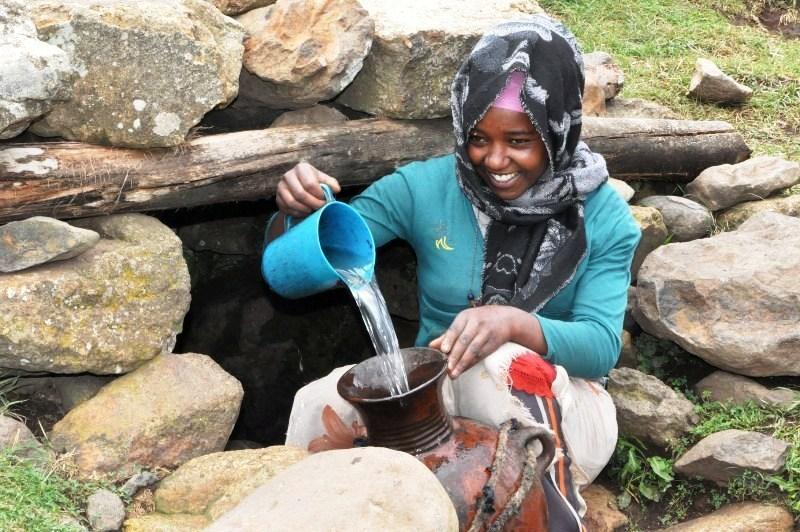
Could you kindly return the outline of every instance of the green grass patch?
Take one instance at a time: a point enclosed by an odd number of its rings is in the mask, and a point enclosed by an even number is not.
[[[739,0],[639,0],[631,3],[612,0],[543,0],[539,3],[549,13],[563,20],[576,34],[585,52],[601,50],[611,53],[625,73],[625,87],[620,97],[648,99],[668,106],[687,119],[728,121],[740,132],[755,154],[782,154],[793,159],[800,159],[800,39],[786,39],[753,25],[733,25],[733,17],[749,18],[750,6]],[[751,102],[740,107],[724,107],[697,102],[685,96],[698,57],[711,58],[724,72],[755,90]]]

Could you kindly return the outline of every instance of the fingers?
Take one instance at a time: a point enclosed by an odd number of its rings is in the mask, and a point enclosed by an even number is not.
[[[433,341],[439,344],[442,351],[448,354],[448,370],[452,378],[455,378],[478,362],[485,354],[485,346],[490,338],[489,334],[481,329],[481,321],[467,312],[463,312],[458,315],[449,329],[438,339]]]
[[[341,188],[337,180],[320,171],[308,163],[301,162],[283,175],[278,185],[276,193],[276,201],[280,210],[286,214],[297,217],[304,217],[325,205],[325,196],[320,183],[327,183],[335,193],[341,192]]]

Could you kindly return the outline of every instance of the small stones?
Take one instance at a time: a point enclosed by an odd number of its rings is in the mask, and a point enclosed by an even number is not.
[[[773,156],[759,156],[734,165],[726,164],[708,168],[699,174],[687,187],[687,193],[692,199],[696,199],[713,211],[727,208],[742,202],[764,199],[775,191],[791,187],[800,182],[800,163]]]
[[[624,181],[617,179],[613,178],[609,178],[608,182],[623,199],[628,202],[632,199],[635,193],[634,189]]]
[[[695,64],[695,72],[691,80],[688,95],[703,102],[725,104],[740,104],[750,100],[753,90],[737,82],[732,78],[721,71],[712,61],[700,57]]]
[[[88,250],[98,242],[100,237],[97,232],[72,226],[64,222],[48,217],[37,216],[23,220],[8,223],[0,227],[0,272],[15,272],[41,264],[72,258]]]
[[[735,404],[743,404],[750,401],[785,407],[789,407],[800,399],[800,394],[785,388],[777,388],[772,390],[746,377],[722,371],[716,371],[695,384],[695,391],[702,396],[707,395],[710,400]]]
[[[714,221],[711,212],[701,204],[679,196],[661,196],[657,195],[647,197],[640,201],[639,205],[658,209],[664,219],[664,223],[671,237],[671,241],[678,242],[689,241],[708,236],[713,229]]]
[[[669,234],[662,215],[658,210],[652,207],[631,206],[631,212],[641,229],[642,235],[633,259],[631,268],[632,278],[636,279],[641,266],[648,255],[663,244],[667,238]]]
[[[94,493],[89,497],[86,512],[90,525],[95,532],[115,532],[119,530],[125,518],[125,510],[124,505],[119,496],[106,489],[100,489]]]
[[[747,471],[754,471],[764,473],[778,473],[783,469],[790,447],[788,443],[760,433],[730,429],[711,434],[696,444],[675,462],[674,467],[675,471],[686,477],[697,477],[715,482],[719,485],[725,485],[733,478]]]
[[[612,397],[617,410],[617,416],[621,435],[638,437],[642,441],[653,443],[661,447],[667,447],[673,441],[686,434],[698,420],[691,402],[655,377],[631,368],[612,369],[609,374],[608,391]]]

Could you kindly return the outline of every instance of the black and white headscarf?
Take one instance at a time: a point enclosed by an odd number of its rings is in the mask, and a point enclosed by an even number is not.
[[[583,199],[607,180],[608,175],[604,159],[579,141],[582,115],[583,61],[574,36],[562,24],[544,16],[538,15],[498,25],[483,36],[459,69],[452,86],[451,105],[456,142],[456,168],[459,185],[472,204],[490,217],[483,268],[482,304],[508,304],[535,313],[573,278],[578,265],[586,252]],[[476,172],[467,156],[468,135],[488,110],[505,85],[510,73],[516,70],[524,72],[526,77],[520,97],[522,105],[544,142],[550,162],[546,171],[520,198],[509,203],[497,197]]]

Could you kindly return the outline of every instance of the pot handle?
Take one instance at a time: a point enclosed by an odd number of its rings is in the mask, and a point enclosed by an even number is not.
[[[556,450],[553,434],[551,430],[543,426],[532,426],[524,428],[525,434],[525,447],[527,448],[532,444],[534,440],[538,440],[542,446],[542,451],[537,458],[534,470],[536,477],[540,478],[551,464],[555,456]]]

